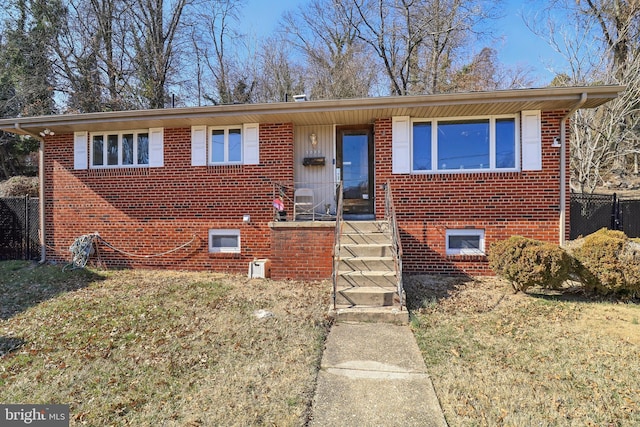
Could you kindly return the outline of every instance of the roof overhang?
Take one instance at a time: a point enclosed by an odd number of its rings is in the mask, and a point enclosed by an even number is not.
[[[626,87],[616,86],[559,87],[429,95],[384,97],[259,104],[242,104],[164,109],[105,112],[0,119],[0,129],[12,133],[36,136],[45,129],[61,134],[77,131],[94,131],[140,129],[155,127],[189,127],[193,125],[227,125],[243,123],[292,123],[296,125],[321,125],[338,124],[343,125],[373,123],[376,119],[395,116],[406,116],[426,118],[512,114],[525,110],[570,110],[580,103],[582,95],[586,94],[587,100],[580,108],[595,108],[617,97]]]

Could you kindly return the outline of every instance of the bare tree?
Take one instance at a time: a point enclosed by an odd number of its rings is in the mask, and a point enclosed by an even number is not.
[[[72,111],[87,112],[129,109],[139,107],[132,95],[135,90],[131,82],[135,70],[129,58],[133,56],[129,46],[131,37],[131,17],[123,0],[73,0],[68,2],[66,19],[58,36],[54,41],[55,60],[58,83],[58,90],[68,95],[67,109]]]
[[[611,55],[612,65],[618,79],[622,80],[627,65],[633,57],[637,57],[640,40],[640,2],[636,0],[585,0],[583,4],[578,0],[577,4],[580,8],[580,12],[596,20],[601,30],[601,38]]]
[[[640,57],[636,56],[633,60],[625,63],[624,71],[618,77],[627,83],[627,88],[618,98],[596,109],[580,110],[576,113],[571,123],[572,128],[571,155],[572,187],[575,191],[591,193],[604,183],[606,177],[613,172],[622,175],[629,173],[638,174],[638,159],[640,155]],[[624,167],[623,159],[631,159],[633,167]]]
[[[633,173],[637,173],[636,168],[640,146],[640,2],[633,0],[589,0],[573,2],[565,0],[552,1],[546,12],[541,14],[538,23],[528,23],[531,28],[540,35],[546,35],[552,47],[564,57],[568,66],[554,80],[554,84],[578,85],[601,84],[624,84],[628,89],[617,99],[595,110],[580,110],[574,115],[572,125],[571,155],[572,185],[577,191],[592,192],[612,173],[620,174],[629,173],[628,159],[633,162]]]
[[[255,102],[286,102],[290,96],[300,94],[304,92],[304,77],[305,73],[303,67],[295,62],[290,55],[291,47],[290,43],[281,37],[273,36],[264,40],[258,50],[260,52],[257,56],[259,64],[259,68],[255,93]]]
[[[284,18],[284,26],[291,42],[304,56],[306,63],[305,79],[310,90],[310,96],[314,99],[365,97],[369,94],[377,73],[376,64],[366,55],[362,41],[357,36],[357,27],[359,20],[354,7],[349,4],[340,4],[334,0],[314,0],[294,12],[287,13]]]
[[[455,71],[450,78],[446,91],[449,92],[472,91],[487,91],[512,88],[529,87],[533,84],[533,80],[531,76],[531,68],[523,66],[507,67],[502,64],[498,58],[498,52],[494,49],[489,47],[485,47],[476,55],[475,55],[470,63],[464,65]]]
[[[493,8],[483,8],[484,3],[477,1],[449,0],[350,0],[357,13],[358,20],[352,20],[351,24],[358,30],[358,37],[369,46],[381,62],[389,83],[391,95],[403,95],[417,93],[435,93],[443,91],[447,84],[453,65],[472,37],[479,37],[482,32],[479,27],[493,17]]]
[[[133,15],[136,28],[133,37],[136,55],[135,59],[141,94],[149,108],[163,108],[167,101],[166,88],[177,55],[175,44],[184,10],[191,0],[174,0],[169,4],[165,4],[164,0],[127,0],[130,10]]]
[[[250,53],[250,49],[246,42],[246,36],[239,31],[241,11],[244,5],[244,1],[230,0],[211,0],[200,2],[197,6],[197,11],[193,17],[191,41],[197,58],[196,62],[199,98],[207,102],[216,104],[243,103],[253,102],[257,83],[256,68],[254,64],[255,54]],[[208,91],[204,88],[214,88]]]

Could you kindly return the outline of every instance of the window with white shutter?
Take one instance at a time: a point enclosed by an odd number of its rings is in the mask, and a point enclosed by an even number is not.
[[[85,131],[84,138],[85,144],[80,144],[80,133],[76,133],[75,155],[77,167],[83,155],[80,151],[84,146],[84,156],[88,156],[88,166],[95,169],[104,168],[151,167],[162,167],[164,163],[164,136],[163,128],[152,128],[147,129],[120,131],[96,132],[88,133],[88,143]],[[87,142],[89,148],[87,154]]]
[[[191,166],[242,164],[250,165],[259,163],[259,123],[246,123],[242,125],[220,126],[208,126],[204,125],[192,126],[191,131]]]
[[[522,130],[522,170],[542,170],[542,155],[541,132],[541,116],[539,110],[529,110],[521,112]]]
[[[74,132],[74,169],[79,170],[88,168],[88,132]]]
[[[493,171],[519,171],[519,121],[517,115],[438,118],[427,119],[403,117],[392,117],[392,170],[393,174],[424,173],[459,173]]]

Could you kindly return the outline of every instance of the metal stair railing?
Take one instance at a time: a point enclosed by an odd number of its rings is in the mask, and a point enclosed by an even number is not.
[[[385,186],[385,219],[388,221],[392,235],[392,249],[397,280],[397,290],[400,300],[400,309],[402,310],[405,305],[405,296],[403,287],[402,272],[402,260],[403,252],[396,216],[396,214],[390,182],[388,180]]]
[[[337,289],[338,275],[338,271],[340,260],[340,237],[342,232],[343,214],[342,216],[343,204],[343,184],[341,180],[337,186],[336,192],[337,196],[336,219],[336,224],[334,234],[333,263],[332,279],[333,283],[333,309],[336,310]]]

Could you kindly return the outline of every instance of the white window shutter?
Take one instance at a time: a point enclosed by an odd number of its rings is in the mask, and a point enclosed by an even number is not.
[[[411,124],[409,116],[397,116],[392,118],[392,174],[406,174],[411,172],[411,152],[410,148],[411,144],[410,135],[410,126]]]
[[[205,166],[207,163],[207,125],[200,125],[198,126],[191,126],[191,166]]]
[[[164,167],[164,133],[163,128],[149,128],[149,167]]]
[[[79,170],[88,168],[88,132],[74,132],[74,169]]]
[[[252,165],[259,164],[259,123],[247,123],[243,125],[242,137],[244,153],[243,151],[243,163]]]
[[[521,112],[522,120],[522,170],[542,170],[542,152],[541,129],[541,115],[539,110],[529,110]]]

